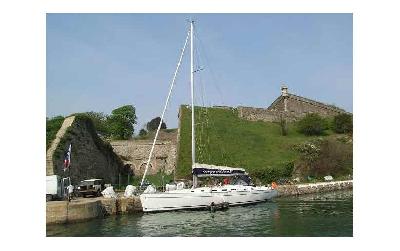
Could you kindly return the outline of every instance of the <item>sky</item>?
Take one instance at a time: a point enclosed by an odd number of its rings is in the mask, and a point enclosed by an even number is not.
[[[289,92],[329,104],[333,104],[350,112],[353,110],[353,23],[352,14],[47,14],[46,25],[46,117],[52,117],[58,115],[66,116],[72,113],[92,111],[110,114],[113,109],[128,104],[135,106],[138,119],[135,129],[135,134],[151,119],[161,115],[168,91],[189,27],[188,19],[195,19],[195,69],[201,69],[195,73],[195,104],[210,106],[214,105],[268,107],[280,94],[280,88],[284,83],[288,88]],[[178,108],[180,104],[190,104],[190,52],[187,48],[164,120],[169,128],[176,128]]]

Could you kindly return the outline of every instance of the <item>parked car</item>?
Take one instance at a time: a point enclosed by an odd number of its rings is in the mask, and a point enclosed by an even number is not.
[[[105,189],[104,181],[101,179],[87,179],[89,180],[85,180],[81,181],[78,187],[79,194],[85,197],[89,195],[95,196],[101,196],[101,192]]]

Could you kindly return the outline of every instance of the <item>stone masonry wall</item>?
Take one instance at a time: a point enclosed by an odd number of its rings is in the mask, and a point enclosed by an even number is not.
[[[54,174],[62,176],[67,176],[71,177],[71,182],[75,185],[81,180],[93,178],[102,178],[107,183],[117,183],[119,173],[121,173],[123,169],[123,163],[113,151],[112,147],[108,143],[101,140],[98,136],[91,121],[87,119],[76,117],[73,123],[68,128],[59,143],[57,148],[52,155]],[[63,167],[64,157],[64,153],[68,148],[69,144],[72,144],[71,159],[71,167],[64,173]]]
[[[320,102],[315,101],[295,95],[289,94],[287,98],[287,112],[298,118],[302,117],[309,113],[316,113],[324,117],[335,116],[346,111],[339,108],[329,105],[324,104]],[[284,111],[284,99],[281,95],[267,110]]]
[[[351,189],[353,188],[353,180],[347,180],[345,181],[341,181],[323,182],[307,184],[289,185],[285,185],[279,186],[277,187],[278,195],[279,196],[289,196],[307,194],[314,193],[318,193],[334,191],[338,190]]]
[[[52,201],[46,203],[46,225],[52,224],[69,223],[78,222],[96,218],[102,218],[108,215],[135,213],[142,212],[142,208],[139,196],[127,198],[119,196],[116,198],[106,198],[100,197],[81,200],[72,200],[71,202],[65,201]]]
[[[113,148],[114,152],[118,154],[123,161],[125,165],[129,165],[133,171],[135,175],[142,175],[144,172],[153,141],[154,140],[120,140],[110,142]],[[151,159],[148,174],[157,174],[157,172],[163,170],[166,174],[170,174],[174,172],[176,165],[177,147],[176,138],[177,136],[175,132],[174,136],[174,140],[163,140],[157,141],[154,149],[153,156]]]
[[[323,117],[332,117],[337,115],[341,113],[347,113],[344,110],[330,105],[328,105],[292,94],[288,94],[286,98],[286,112],[284,101],[285,97],[281,96],[276,99],[268,108],[238,107],[238,113],[239,117],[247,120],[254,121],[259,121],[272,122],[279,121],[283,117],[288,121],[293,121],[303,117],[309,113],[316,113]]]
[[[239,118],[240,118],[252,121],[261,121],[270,122],[279,121],[282,115],[283,116],[289,121],[293,121],[297,118],[293,115],[289,113],[285,113],[280,111],[274,110],[269,110],[265,108],[243,107],[240,106],[236,109],[238,109],[238,114]]]

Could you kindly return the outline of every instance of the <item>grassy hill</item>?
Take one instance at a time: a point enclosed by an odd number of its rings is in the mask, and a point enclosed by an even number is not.
[[[245,168],[250,175],[257,176],[261,173],[271,174],[275,177],[290,176],[293,169],[293,161],[298,158],[298,153],[293,149],[293,145],[301,143],[312,138],[299,133],[295,128],[295,124],[288,124],[288,136],[282,136],[280,130],[280,126],[276,123],[260,121],[256,122],[244,120],[239,118],[236,109],[224,109],[195,107],[196,131],[196,162],[203,163]],[[180,143],[176,173],[178,178],[187,178],[191,176],[191,110],[185,106],[181,106],[181,120]],[[325,137],[331,135],[332,131],[328,131]]]

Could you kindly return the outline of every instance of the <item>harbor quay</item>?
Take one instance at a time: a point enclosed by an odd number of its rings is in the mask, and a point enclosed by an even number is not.
[[[122,197],[112,198],[97,197],[95,198],[79,198],[69,201],[54,201],[46,202],[46,225],[51,224],[70,223],[79,222],[95,218],[102,218],[109,215],[142,212],[142,207],[138,196],[134,196],[129,198]]]
[[[293,196],[306,194],[317,193],[321,193],[334,191],[341,190],[352,189],[353,187],[353,180],[346,180],[344,181],[321,182],[316,183],[312,183],[292,185],[282,185],[277,187],[278,193],[278,197],[289,196]]]
[[[106,198],[102,197],[88,198],[79,198],[75,199],[70,202],[66,201],[54,201],[46,202],[46,225],[52,224],[71,223],[85,221],[90,219],[107,217],[108,215],[123,214],[129,214],[142,213],[142,208],[139,196],[133,196],[129,198],[124,198],[121,193],[117,198]],[[337,181],[301,184],[289,185],[281,185],[276,188],[280,197],[287,196],[294,196],[315,193],[321,193],[341,190],[352,189],[353,185],[353,180],[347,180],[345,181]]]

